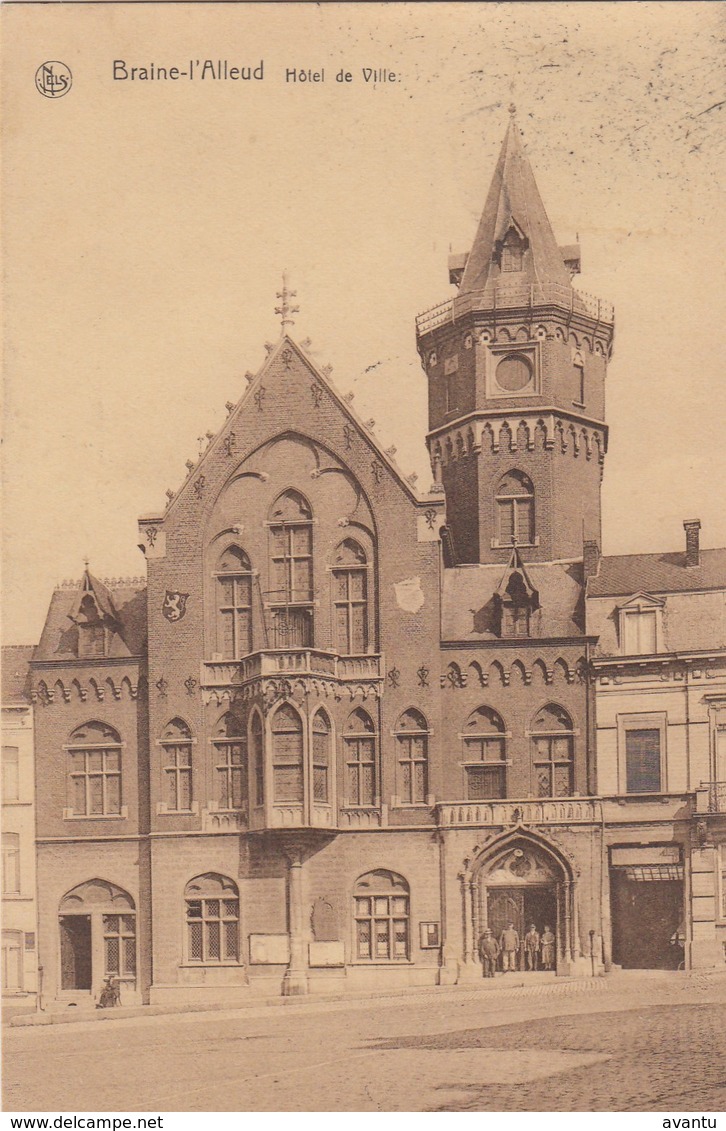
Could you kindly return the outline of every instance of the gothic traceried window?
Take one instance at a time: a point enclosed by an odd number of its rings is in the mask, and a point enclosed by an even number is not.
[[[89,816],[120,815],[122,800],[121,767],[121,740],[117,731],[103,723],[90,722],[74,730],[68,743],[70,791],[69,804],[74,816]]]
[[[242,725],[235,715],[229,712],[220,719],[215,731],[214,744],[216,759],[217,799],[220,809],[246,811],[248,795],[246,740],[242,733]]]
[[[228,546],[221,556],[217,567],[218,609],[219,620],[218,633],[218,648],[225,659],[239,659],[252,651],[252,573],[249,558],[237,545]]]
[[[364,962],[388,962],[408,959],[410,951],[410,927],[409,886],[404,877],[382,869],[361,876],[354,887],[353,898],[354,905],[353,910],[355,930],[355,958]]]
[[[303,803],[303,728],[301,716],[290,704],[285,703],[278,708],[272,719],[272,752],[273,798],[274,802]]]
[[[502,477],[499,483],[496,495],[497,525],[497,539],[500,545],[528,545],[534,542],[535,527],[534,500],[534,490],[531,480],[523,473],[517,470],[512,470]]]
[[[335,648],[340,655],[354,655],[367,652],[368,643],[368,583],[367,560],[363,549],[354,539],[345,539],[336,551],[333,573],[335,617]]]
[[[359,707],[350,714],[346,723],[343,737],[346,766],[346,775],[347,803],[354,807],[370,807],[376,803],[377,795],[376,767],[377,739],[375,726],[370,716]]]
[[[194,964],[209,965],[239,962],[239,891],[234,881],[227,877],[214,873],[207,873],[192,880],[187,884],[184,892],[187,939],[187,961]]]
[[[425,804],[428,796],[428,738],[429,728],[422,714],[412,707],[400,717],[395,730],[399,778],[398,791],[400,804],[406,805]]]
[[[278,497],[269,513],[271,547],[270,558],[270,590],[268,594],[275,648],[312,647],[314,638],[313,531],[313,516],[309,503],[298,491],[288,490]]]
[[[479,707],[470,715],[464,729],[464,753],[468,800],[498,799],[506,797],[506,744],[504,723],[498,713],[487,707]]]
[[[326,713],[320,709],[315,715],[313,721],[312,734],[313,746],[312,753],[313,801],[326,804],[330,801],[330,781],[331,727]]]
[[[169,722],[162,735],[161,742],[164,754],[165,801],[168,811],[190,811],[192,807],[192,736],[188,726],[183,720],[176,718]]]
[[[562,708],[554,704],[549,704],[538,712],[532,725],[533,766],[535,791],[536,796],[542,798],[552,798],[572,796],[574,783],[574,737],[572,721],[568,713]]]

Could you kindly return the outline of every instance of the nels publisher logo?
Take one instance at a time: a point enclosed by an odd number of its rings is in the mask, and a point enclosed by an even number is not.
[[[35,84],[38,91],[47,98],[56,99],[62,97],[70,91],[72,84],[72,75],[69,67],[60,61],[47,61],[38,68],[35,75]]]

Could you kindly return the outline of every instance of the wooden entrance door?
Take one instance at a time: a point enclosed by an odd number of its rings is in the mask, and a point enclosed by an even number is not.
[[[91,990],[92,984],[91,915],[60,916],[61,967],[61,989],[66,990]]]
[[[488,892],[487,903],[487,923],[497,941],[499,941],[502,931],[512,922],[522,941],[525,932],[524,921],[524,905],[525,897],[523,888],[507,888],[503,889],[493,889]]]

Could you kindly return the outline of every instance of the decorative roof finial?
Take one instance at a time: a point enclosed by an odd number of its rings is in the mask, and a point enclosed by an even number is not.
[[[297,298],[297,292],[288,288],[288,275],[286,270],[283,274],[283,284],[281,292],[277,292],[276,297],[281,300],[281,305],[275,308],[275,313],[281,316],[281,330],[284,335],[286,327],[294,325],[293,315],[299,312],[299,307],[291,304],[290,300]]]

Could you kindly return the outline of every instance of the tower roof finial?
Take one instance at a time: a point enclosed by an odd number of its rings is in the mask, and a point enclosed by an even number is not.
[[[281,300],[281,305],[275,308],[275,313],[279,315],[281,319],[281,331],[284,336],[287,327],[294,325],[294,320],[293,315],[299,312],[299,307],[291,304],[291,300],[297,297],[297,292],[289,289],[288,282],[288,273],[284,270],[283,275],[282,291],[276,293],[276,297]]]

